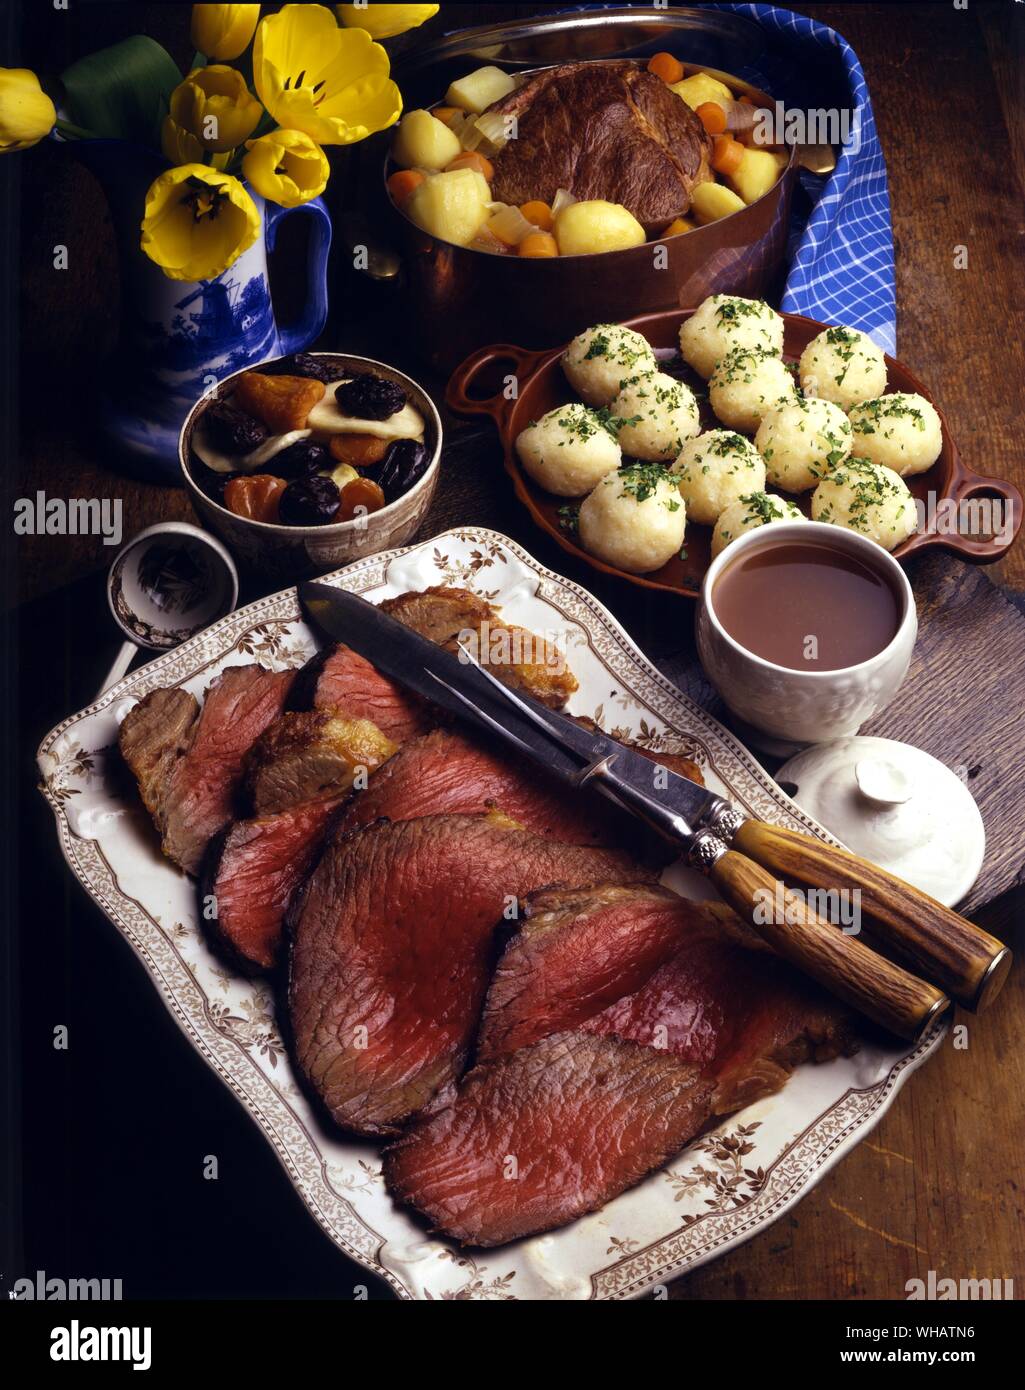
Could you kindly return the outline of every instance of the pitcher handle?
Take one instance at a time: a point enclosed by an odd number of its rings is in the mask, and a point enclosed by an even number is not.
[[[307,289],[305,309],[295,322],[277,328],[282,356],[305,350],[320,334],[326,322],[328,311],[327,265],[332,236],[331,218],[322,199],[316,198],[292,209],[268,202],[265,206],[265,238],[268,251],[273,251],[279,225],[288,215],[304,213],[312,217],[311,238],[307,260]]]

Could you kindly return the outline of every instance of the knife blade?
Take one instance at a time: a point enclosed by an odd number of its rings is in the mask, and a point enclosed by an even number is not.
[[[309,580],[299,586],[300,601],[313,622],[336,640],[345,642],[385,674],[452,713],[511,741],[520,751],[563,780],[579,788],[592,780],[603,793],[623,805],[627,783],[643,791],[663,807],[666,821],[653,827],[674,840],[684,839],[729,805],[723,798],[646,757],[599,730],[592,731],[522,691],[494,690],[498,679],[469,657],[455,657],[353,592]]]

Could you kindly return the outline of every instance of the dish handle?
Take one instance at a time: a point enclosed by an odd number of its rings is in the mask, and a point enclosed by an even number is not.
[[[466,415],[483,414],[492,418],[499,430],[503,431],[525,381],[541,360],[550,354],[548,350],[532,351],[509,344],[493,344],[476,350],[464,359],[450,376],[445,393],[445,400],[448,407],[457,413]],[[477,396],[470,394],[474,383],[486,369],[497,369],[501,363],[509,363],[508,370],[503,374],[500,388],[489,396]]]
[[[1003,521],[997,532],[986,539],[974,539],[955,529],[948,530],[943,527],[943,518],[937,515],[932,522],[941,529],[925,530],[911,537],[899,552],[899,558],[932,547],[940,546],[955,552],[971,563],[986,564],[1001,559],[1013,543],[1021,527],[1023,515],[1023,499],[1021,491],[1008,480],[965,471],[955,480],[948,497],[939,502],[952,502],[958,509],[974,500],[980,507],[987,501],[1003,509]],[[959,517],[954,526],[961,525]]]

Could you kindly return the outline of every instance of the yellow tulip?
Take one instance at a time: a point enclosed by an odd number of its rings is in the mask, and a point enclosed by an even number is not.
[[[31,70],[0,68],[0,153],[13,152],[27,148],[37,143],[50,133],[57,118],[53,102],[42,90],[37,76]]]
[[[172,92],[170,99],[170,117],[175,125],[195,138],[202,150],[221,152],[230,150],[242,143],[251,135],[262,115],[261,105],[249,92],[242,74],[235,69],[224,65],[211,65],[194,71]]]
[[[247,143],[247,153],[242,162],[242,173],[254,189],[265,198],[285,207],[295,207],[319,195],[324,191],[330,172],[329,163],[321,147],[302,131],[279,129]]]
[[[257,29],[253,53],[254,82],[262,103],[283,128],[302,131],[321,144],[351,144],[393,124],[402,112],[401,94],[391,79],[388,53],[362,29],[340,29],[327,7],[311,4],[289,4],[278,13],[264,18]]]
[[[194,4],[192,8],[191,41],[195,50],[217,60],[231,60],[241,55],[251,41],[259,18],[260,4]]]
[[[256,241],[261,223],[255,203],[238,179],[203,164],[191,163],[162,172],[147,191],[141,230],[141,250],[172,279],[187,281],[209,280],[219,275]]]
[[[350,4],[337,4],[335,8],[341,22],[348,27],[364,29],[376,40],[393,37],[418,27],[436,14],[440,8],[438,4],[380,4],[373,3],[364,5]]]
[[[164,117],[161,128],[161,146],[164,156],[173,164],[177,165],[195,162],[200,163],[204,162],[205,154],[204,148],[200,141],[188,131],[177,125],[170,115]],[[213,154],[211,162],[213,168],[222,169],[230,162],[233,153],[229,151]]]

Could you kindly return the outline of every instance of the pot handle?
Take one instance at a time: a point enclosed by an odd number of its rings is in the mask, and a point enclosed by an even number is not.
[[[1004,524],[1001,528],[1002,536],[993,535],[990,539],[978,540],[961,534],[957,531],[927,531],[910,538],[900,552],[900,558],[933,547],[943,547],[961,556],[971,563],[983,564],[995,562],[1005,555],[1014,541],[1022,524],[1023,512],[1023,500],[1021,491],[1009,480],[981,475],[974,472],[965,472],[963,476],[956,480],[950,494],[950,500],[958,507],[978,494],[988,494],[1005,508]]]
[[[294,323],[277,327],[282,356],[305,350],[321,333],[326,323],[328,311],[328,286],[327,279],[328,257],[332,236],[331,218],[322,199],[316,198],[290,209],[268,202],[265,206],[265,232],[267,251],[274,251],[279,223],[292,214],[305,214],[313,218],[307,262],[306,303],[303,312]]]
[[[453,372],[446,387],[445,400],[448,407],[458,413],[466,415],[482,414],[490,416],[502,432],[525,381],[541,360],[549,355],[548,350],[532,351],[508,344],[494,344],[479,349],[469,355]],[[468,394],[473,382],[486,367],[499,362],[507,362],[512,365],[505,386],[490,397],[475,397]],[[510,395],[505,394],[509,389],[509,377],[515,382],[516,390]]]

